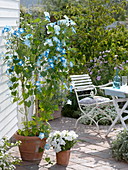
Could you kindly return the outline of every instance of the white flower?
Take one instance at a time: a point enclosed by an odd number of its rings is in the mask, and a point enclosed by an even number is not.
[[[56,137],[51,143],[51,144],[54,148],[57,144]]]
[[[47,143],[51,146],[52,146],[55,151],[55,152],[59,152],[63,150],[67,150],[71,148],[75,143],[75,139],[79,136],[73,131],[64,130],[61,132],[62,131],[57,131],[50,133],[48,140],[47,138]],[[68,143],[69,143],[69,145],[65,145]]]
[[[60,145],[56,145],[56,147],[54,149],[56,153],[60,152],[61,150],[61,149]]]
[[[61,137],[59,140],[60,145],[65,145],[66,143]]]
[[[65,136],[65,140],[72,141],[73,140],[72,136]]]

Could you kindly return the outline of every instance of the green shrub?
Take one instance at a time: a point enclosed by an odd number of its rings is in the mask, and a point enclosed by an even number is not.
[[[122,130],[117,136],[115,140],[113,140],[111,145],[112,153],[112,154],[115,159],[120,161],[123,160],[127,162],[128,162],[128,130]]]
[[[99,121],[99,125],[110,125],[112,122],[108,119],[109,118],[104,115],[99,113],[99,110],[95,110],[95,112],[89,114],[92,114],[92,116],[96,122]],[[109,115],[112,119],[113,121],[117,115],[117,114],[113,105],[108,105],[110,106],[100,106],[101,109],[104,110],[108,117]],[[85,117],[87,118],[82,118],[81,121],[81,123],[86,124],[94,124],[94,122],[92,122],[89,118]],[[85,113],[87,113],[92,109],[91,105],[90,107],[86,107],[85,109]],[[94,117],[93,117],[95,113],[96,114],[98,114]],[[83,115],[83,113],[80,114]]]

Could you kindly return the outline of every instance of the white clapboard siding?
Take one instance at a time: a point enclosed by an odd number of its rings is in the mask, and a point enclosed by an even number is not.
[[[3,36],[2,35],[2,31],[3,27],[7,26],[17,27],[19,24],[19,18],[20,0],[0,0],[0,139],[5,136],[6,136],[9,138],[15,133],[18,128],[18,121],[17,116],[18,118],[18,110],[16,102],[14,105],[12,102],[12,98],[10,95],[10,91],[8,87],[8,78],[6,74],[6,70],[7,68],[2,59],[1,54],[5,52]]]

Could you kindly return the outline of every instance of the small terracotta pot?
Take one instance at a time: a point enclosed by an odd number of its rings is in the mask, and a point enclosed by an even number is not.
[[[44,147],[46,143],[46,138],[42,139],[42,140],[38,137],[36,136],[32,137],[28,136],[24,136],[18,135],[17,133],[15,134],[14,135],[15,139],[21,141],[21,143],[19,147],[19,149],[21,156],[22,160],[27,161],[40,161],[42,157],[44,151]]]
[[[65,166],[67,166],[69,162],[70,154],[70,150],[66,150],[68,151],[63,151],[56,153],[56,160],[57,164]]]

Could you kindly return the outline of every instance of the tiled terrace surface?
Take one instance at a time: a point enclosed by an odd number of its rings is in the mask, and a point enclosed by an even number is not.
[[[112,157],[110,147],[110,143],[111,141],[122,128],[121,125],[116,125],[113,131],[109,134],[107,138],[105,138],[105,133],[107,132],[108,126],[101,126],[100,129],[100,135],[97,134],[95,126],[91,126],[87,125],[79,124],[77,129],[76,131],[79,136],[80,141],[72,148],[69,165],[67,167],[61,166],[56,164],[56,159],[54,151],[52,149],[50,150],[45,151],[44,158],[47,153],[50,157],[53,164],[49,165],[44,161],[43,157],[39,165],[34,162],[22,162],[20,166],[19,164],[16,169],[17,170],[93,170],[91,169],[98,170],[128,170],[128,164],[124,162],[121,162],[117,161],[113,158]],[[74,130],[73,128],[76,120],[71,118],[65,118],[63,117],[50,121],[51,127],[52,125],[53,130],[61,130],[65,129],[70,130]],[[20,156],[17,147],[13,148],[12,149],[13,155]]]

